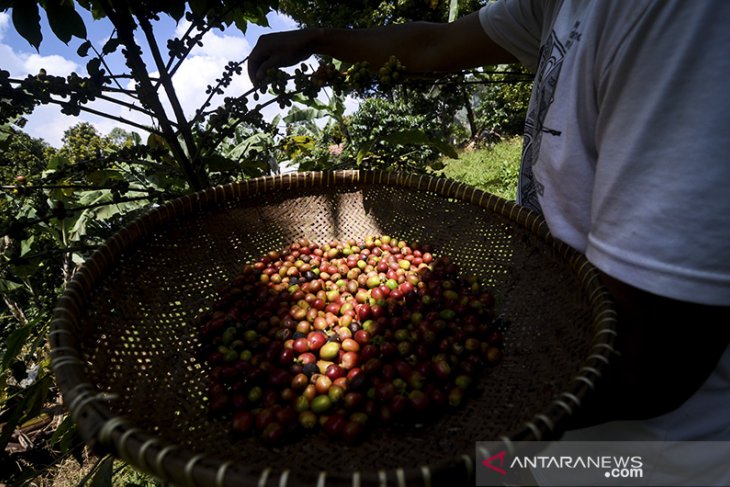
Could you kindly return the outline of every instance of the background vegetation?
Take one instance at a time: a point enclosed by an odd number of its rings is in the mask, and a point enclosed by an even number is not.
[[[417,19],[443,21],[479,7],[481,1],[337,1],[281,0],[231,1],[215,0],[136,2],[121,0],[0,0],[0,12],[10,12],[15,30],[34,47],[43,42],[38,13],[45,8],[54,35],[66,43],[74,39],[79,55],[87,56],[86,72],[60,78],[44,71],[16,80],[0,65],[0,287],[3,305],[0,311],[0,484],[73,485],[79,483],[141,485],[153,482],[108,459],[90,459],[64,410],[52,375],[46,342],[53,307],[65,284],[94,249],[120,227],[154,204],[212,185],[289,170],[324,170],[354,168],[415,171],[455,178],[510,199],[514,196],[520,147],[519,137],[531,83],[529,75],[517,66],[504,66],[416,82],[400,79],[397,60],[389,64],[384,75],[323,60],[318,67],[271,73],[268,88],[227,98],[221,106],[213,106],[213,97],[240,75],[244,61],[229,64],[209,92],[209,99],[191,117],[184,114],[170,80],[205,33],[218,28],[244,28],[251,23],[266,24],[266,14],[275,8],[290,15],[302,25],[369,26]],[[71,117],[60,148],[23,133],[24,117],[40,105],[53,105]],[[77,9],[112,24],[114,34],[99,47],[87,39],[86,26]],[[162,39],[155,32],[155,21],[163,16],[190,21],[191,28],[180,38]],[[147,126],[91,107],[88,103],[100,99],[145,115],[152,121]],[[84,111],[116,121],[119,127],[106,135],[72,118]],[[111,73],[106,59],[120,55],[127,70]],[[359,110],[346,117],[345,96],[359,97]],[[277,104],[281,113],[273,120],[263,120],[262,109]],[[154,65],[147,68],[138,39]]]

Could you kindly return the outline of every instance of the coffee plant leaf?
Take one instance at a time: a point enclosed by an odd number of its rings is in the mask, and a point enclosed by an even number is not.
[[[14,0],[12,10],[12,18],[13,24],[18,34],[22,37],[38,50],[43,38],[41,31],[39,8],[36,0]]]
[[[81,39],[85,39],[87,35],[86,27],[81,17],[75,9],[73,2],[58,0],[51,0],[46,3],[46,9],[48,20],[52,30],[58,39],[67,45],[73,36]]]
[[[31,333],[33,328],[31,324],[22,326],[12,332],[6,341],[6,349],[3,355],[0,365],[2,371],[7,370],[11,362],[18,356]]]
[[[90,484],[91,487],[112,487],[113,469],[113,457],[109,456],[105,456],[97,465],[96,472]]]

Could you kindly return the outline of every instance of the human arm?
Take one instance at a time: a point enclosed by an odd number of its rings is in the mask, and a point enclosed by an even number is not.
[[[383,66],[391,56],[397,57],[408,73],[415,74],[437,72],[451,72],[484,65],[515,62],[515,58],[491,40],[482,30],[477,11],[451,23],[439,23],[417,22],[364,29],[347,29],[327,28],[298,30],[264,35],[259,40],[249,57],[248,68],[250,78],[256,82],[263,79],[268,69],[293,65],[306,59],[313,54],[321,54],[350,63],[366,61],[373,67]]]

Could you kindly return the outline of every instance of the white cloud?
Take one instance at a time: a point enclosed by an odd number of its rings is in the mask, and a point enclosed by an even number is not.
[[[19,57],[23,60],[23,68],[26,73],[34,74],[39,72],[41,69],[45,69],[47,73],[57,76],[67,76],[73,72],[78,70],[78,65],[74,62],[57,55],[42,56],[34,53],[29,55],[23,54]]]
[[[78,69],[78,65],[74,62],[58,55],[52,55],[44,56],[34,53],[16,52],[10,46],[0,43],[0,56],[1,62],[0,67],[10,72],[12,77],[19,78],[23,78],[29,74],[37,74],[41,68],[45,69],[48,74],[59,76],[66,76]]]
[[[45,69],[50,74],[58,76],[66,76],[78,68],[77,63],[58,55],[50,55],[44,56],[37,53],[31,53],[13,49],[13,48],[5,43],[5,34],[10,25],[10,18],[8,14],[4,12],[0,14],[0,67],[10,72],[12,77],[24,77],[28,74],[37,74],[41,68]]]
[[[196,45],[191,52],[191,56],[198,56],[220,58],[235,60],[241,60],[247,55],[250,50],[250,46],[247,40],[241,36],[239,32],[235,31],[237,35],[233,35],[225,31],[213,30],[206,33],[202,39],[202,45]],[[186,33],[190,26],[190,21],[182,21],[176,26],[175,33],[176,37],[181,37]]]
[[[272,29],[279,31],[289,30],[293,30],[298,28],[296,21],[292,18],[286,15],[276,12],[277,13],[270,14],[267,18]]]
[[[3,12],[0,12],[0,41],[4,39],[5,33],[6,32],[10,22],[10,17],[7,13]]]
[[[54,105],[43,105],[38,107],[34,110],[33,114],[28,117],[28,121],[23,130],[37,138],[41,138],[53,146],[59,147],[65,130],[76,123],[80,120],[61,114],[58,106]]]
[[[2,59],[2,63],[0,65],[1,68],[10,72],[13,76],[17,76],[20,71],[22,70],[23,62],[10,47],[4,44],[0,43],[0,59]]]
[[[0,40],[2,40],[9,24],[9,16],[8,14],[4,12],[0,12]]]

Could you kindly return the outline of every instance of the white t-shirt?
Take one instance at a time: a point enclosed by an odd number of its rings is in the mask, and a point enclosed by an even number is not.
[[[486,33],[536,73],[536,84],[526,126],[525,149],[518,201],[533,208],[541,207],[553,235],[586,254],[590,261],[608,274],[637,287],[669,298],[714,305],[730,305],[730,88],[730,2],[720,1],[537,1],[496,1],[483,8],[480,16]]]
[[[730,28],[730,1],[646,1],[628,0],[582,1],[507,0],[488,3],[479,13],[485,33],[537,74],[527,122],[518,202],[543,212],[552,234],[585,254],[591,262],[611,276],[647,291],[676,299],[714,305],[730,306]],[[567,434],[563,439],[719,440],[730,441],[730,346],[713,373],[697,393],[675,411],[650,420],[613,422]]]

